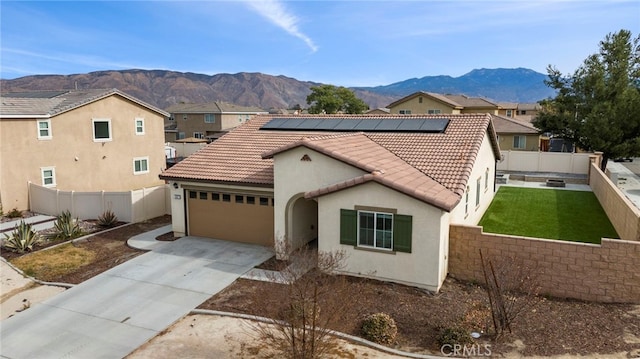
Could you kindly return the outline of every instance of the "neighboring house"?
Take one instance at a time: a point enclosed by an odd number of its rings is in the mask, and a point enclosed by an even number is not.
[[[541,142],[540,132],[528,122],[502,116],[493,116],[494,125],[499,141],[498,139],[499,146],[502,151],[514,150],[523,151],[536,151],[540,150]]]
[[[390,109],[386,108],[374,108],[376,109],[371,109],[364,112],[364,114],[369,115],[383,115],[390,114]]]
[[[476,224],[494,197],[495,166],[500,155],[491,114],[462,114],[458,115],[415,116],[379,115],[258,116],[162,173],[159,177],[170,182],[173,232],[177,235],[191,235],[274,246],[281,257],[285,248],[295,248],[317,239],[319,251],[345,250],[347,257],[344,273],[404,283],[437,291],[447,275],[449,224]]]
[[[16,208],[22,210],[29,208],[27,183],[31,182],[42,186],[61,190],[84,191],[125,191],[163,185],[158,176],[165,167],[163,120],[167,113],[116,89],[106,90],[81,90],[49,91],[5,94],[1,95],[0,117],[0,202],[4,211]]]
[[[504,102],[500,102],[502,103],[498,103],[499,109],[497,114],[504,117],[513,118],[517,116],[518,103]]]
[[[485,99],[470,97],[463,95],[442,94],[419,91],[398,100],[388,105],[391,114],[412,114],[416,115],[423,114],[449,114],[472,113],[481,113],[498,114],[499,109],[498,105]]]
[[[191,137],[212,141],[220,137],[229,130],[245,122],[259,114],[266,114],[267,112],[261,109],[254,107],[245,107],[218,101],[217,102],[193,104],[194,103],[182,103],[173,105],[165,110],[171,114],[166,118],[165,125],[165,138],[166,142],[172,142],[181,139]]]
[[[517,109],[516,114],[516,118],[524,121],[531,122],[537,115],[541,108],[539,104],[535,103],[519,103]]]

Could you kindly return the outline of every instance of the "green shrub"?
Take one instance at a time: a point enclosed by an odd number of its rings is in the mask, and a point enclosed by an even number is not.
[[[77,218],[75,219],[72,217],[70,211],[67,210],[58,216],[55,223],[54,222],[55,231],[51,238],[58,239],[67,239],[79,237],[83,234],[82,230],[79,225]]]
[[[18,210],[17,208],[13,208],[13,209],[9,211],[6,215],[6,217],[11,218],[21,218],[22,216],[22,211]]]
[[[365,339],[380,344],[389,345],[394,343],[397,333],[397,327],[394,319],[389,315],[385,313],[375,313],[367,316],[363,321],[361,329],[361,333]]]
[[[5,238],[2,245],[7,249],[19,253],[23,253],[28,251],[32,251],[35,246],[41,243],[42,238],[37,232],[33,230],[32,225],[24,222],[25,221],[20,221],[20,223],[14,227],[14,230],[8,235],[5,234]]]
[[[449,346],[469,344],[474,343],[472,338],[467,330],[459,326],[454,326],[450,327],[446,327],[441,329],[437,339],[439,346],[449,345]]]
[[[104,227],[106,228],[114,226],[118,221],[118,219],[114,212],[109,209],[104,212],[98,217],[98,224],[100,227]]]

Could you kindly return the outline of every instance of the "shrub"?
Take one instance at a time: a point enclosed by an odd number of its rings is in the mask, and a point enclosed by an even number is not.
[[[388,345],[392,344],[395,340],[397,333],[397,327],[393,318],[389,315],[385,313],[375,313],[366,317],[362,323],[361,332],[365,339],[366,339],[379,344]]]
[[[6,235],[2,245],[9,250],[19,253],[23,253],[28,251],[32,251],[34,247],[41,242],[42,238],[37,232],[33,230],[32,225],[24,222],[23,220],[17,225],[16,225],[10,235]]]
[[[473,340],[467,330],[459,326],[453,326],[451,327],[446,327],[441,329],[437,339],[438,343],[441,347],[445,345],[451,346],[469,344],[473,343]]]
[[[55,231],[52,237],[56,239],[66,239],[78,237],[83,233],[78,223],[78,220],[72,218],[70,211],[67,210],[58,216],[55,223],[54,222]]]
[[[22,217],[22,211],[18,210],[17,208],[13,208],[13,209],[9,211],[6,215],[6,217],[11,218],[18,218]]]
[[[112,210],[108,209],[102,213],[98,218],[98,225],[101,227],[106,227],[106,228],[114,226],[117,223],[118,219],[114,212]]]

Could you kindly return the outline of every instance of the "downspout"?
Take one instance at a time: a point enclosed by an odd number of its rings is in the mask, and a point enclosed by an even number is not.
[[[187,193],[185,192],[187,192],[185,188],[183,188],[183,193],[182,195],[183,201],[184,219],[185,236],[189,235],[188,219],[189,213],[188,215],[187,196],[186,198]]]

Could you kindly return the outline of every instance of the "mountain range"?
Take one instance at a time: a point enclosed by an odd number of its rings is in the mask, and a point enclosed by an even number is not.
[[[291,108],[298,105],[306,108],[306,97],[311,92],[310,87],[322,85],[321,83],[301,81],[285,76],[276,76],[259,73],[216,74],[210,75],[162,70],[114,70],[68,75],[36,75],[0,81],[2,93],[23,91],[79,89],[116,88],[144,101],[163,109],[180,102],[197,103],[223,101],[243,106],[252,106],[266,109],[279,108]],[[456,94],[462,94],[472,97],[482,97],[495,102],[509,102],[530,103],[554,96],[555,92],[544,84],[546,75],[524,68],[514,69],[476,69],[460,77],[442,76],[429,76],[411,79],[383,86],[351,88],[357,96],[366,102],[372,108],[384,107],[401,98],[417,91]]]

